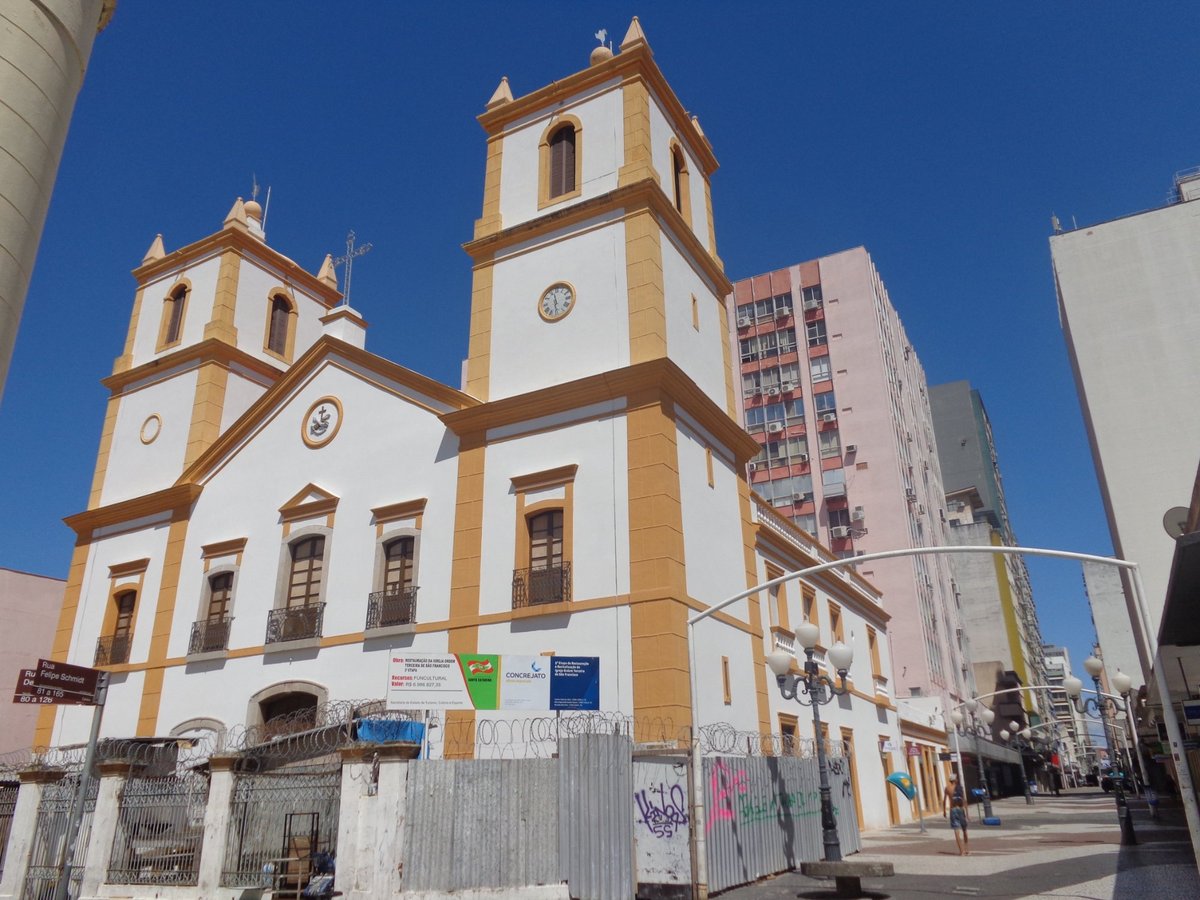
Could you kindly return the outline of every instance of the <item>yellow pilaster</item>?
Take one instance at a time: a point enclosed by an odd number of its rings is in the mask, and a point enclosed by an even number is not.
[[[58,623],[51,649],[50,658],[57,661],[67,661],[75,626],[75,622],[91,543],[78,537],[71,560]],[[48,747],[52,741],[56,707],[45,706],[40,709],[34,737],[34,746]],[[87,660],[84,664],[90,664],[91,660]]]
[[[666,356],[667,346],[665,295],[662,262],[661,231],[653,214],[649,209],[643,209],[626,218],[626,259],[629,313],[630,363],[637,363]]]
[[[501,179],[503,135],[493,135],[488,139],[482,216],[475,222],[474,238],[478,239],[502,230],[502,219],[500,209]]]
[[[651,179],[660,184],[658,175],[653,166],[650,118],[650,99],[647,84],[638,76],[627,81],[622,85],[624,132],[624,163],[618,173],[618,185],[623,186],[645,179]]]
[[[168,645],[175,614],[179,583],[179,576],[188,525],[189,509],[175,511],[170,525],[165,549],[158,597],[153,620],[150,646],[144,678],[137,727],[137,737],[154,736],[157,725]]]
[[[139,288],[135,295],[132,313],[127,331],[127,335],[122,355],[114,362],[114,374],[125,371],[132,367],[134,342],[140,318],[144,289]]]
[[[218,362],[207,362],[201,366],[198,375],[184,464],[184,469],[190,467],[199,457],[219,437],[229,370]]]
[[[452,653],[478,653],[478,626],[454,627],[455,621],[478,618],[480,600],[485,448],[479,436],[472,440],[464,438],[460,446],[450,593],[450,627],[448,631],[448,651]],[[470,758],[473,754],[475,727],[474,711],[448,711],[445,725],[446,753],[447,758]]]
[[[234,321],[241,258],[235,250],[227,250],[222,252],[211,319],[205,328],[204,337],[217,339],[235,346],[237,345],[237,331]]]
[[[764,633],[760,596],[755,594],[747,598],[751,634],[749,638],[754,668],[754,681],[761,735],[770,735],[774,729],[771,722],[763,638],[758,636]],[[752,587],[758,583],[756,544],[749,485],[744,478],[738,477],[739,509],[741,514],[744,555],[747,587]],[[781,624],[786,625],[781,616]]]
[[[491,342],[493,277],[494,262],[488,261],[475,266],[473,277],[468,355],[466,393],[481,400],[488,400]]]
[[[109,458],[115,433],[117,417],[119,410],[120,398],[116,396],[111,396],[108,401],[105,418],[102,431],[88,504],[90,510],[100,505],[104,482]]]

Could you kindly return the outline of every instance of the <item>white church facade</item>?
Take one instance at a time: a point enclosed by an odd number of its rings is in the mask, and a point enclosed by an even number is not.
[[[751,492],[744,469],[759,447],[737,424],[726,305],[731,288],[716,250],[709,180],[718,166],[708,140],[668,86],[635,19],[616,55],[600,47],[589,67],[517,99],[503,80],[479,119],[488,137],[483,209],[467,248],[473,268],[469,348],[461,389],[444,385],[366,350],[366,321],[342,301],[330,260],[314,276],[267,244],[258,203],[237,201],[218,232],[168,253],[158,237],[139,267],[127,340],[105,385],[111,391],[88,508],[67,520],[77,537],[53,656],[113,673],[103,734],[146,737],[242,727],[326,701],[383,698],[394,651],[598,657],[601,709],[686,730],[720,724],[747,734],[812,737],[811,712],[781,698],[765,659],[775,648],[795,648],[794,625],[809,618],[822,629],[818,659],[838,639],[853,647],[852,693],[822,710],[829,738],[852,745],[860,823],[869,829],[915,816],[883,783],[887,773],[907,767],[889,682],[888,615],[878,590],[850,570],[836,570],[752,596],[699,623],[689,645],[688,617],[767,579],[835,557]],[[469,742],[444,740],[506,713],[451,711],[429,738],[432,757],[471,755]],[[37,740],[48,746],[86,739],[90,709],[43,709]]]

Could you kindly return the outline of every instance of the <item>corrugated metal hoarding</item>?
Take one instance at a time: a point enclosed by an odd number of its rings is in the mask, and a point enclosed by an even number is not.
[[[559,766],[555,760],[417,760],[409,763],[407,820],[405,825],[403,889],[450,891],[477,888],[515,887],[562,882],[558,859],[559,819]]]
[[[818,761],[791,757],[710,757],[703,760],[708,888],[712,893],[798,866],[801,861],[821,860],[822,852]],[[861,849],[847,759],[830,758],[829,775],[843,856]]]
[[[560,744],[560,811],[561,825],[558,847],[571,896],[580,900],[627,900],[635,894],[632,799],[634,794],[632,748],[629,738],[623,735],[587,734],[564,739]]]

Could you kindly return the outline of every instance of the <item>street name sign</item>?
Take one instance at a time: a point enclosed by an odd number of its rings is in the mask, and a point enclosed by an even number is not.
[[[94,694],[82,694],[57,688],[49,687],[38,684],[36,678],[37,670],[26,669],[21,671],[13,698],[13,703],[24,704],[54,704],[77,705],[93,705],[95,701]]]
[[[37,668],[21,670],[13,699],[13,703],[30,704],[96,705],[96,692],[101,672],[97,670],[44,659],[39,659]]]

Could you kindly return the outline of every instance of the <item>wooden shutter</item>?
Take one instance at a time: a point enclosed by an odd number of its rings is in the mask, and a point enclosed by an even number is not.
[[[268,343],[268,348],[275,353],[284,354],[286,350],[288,327],[288,321],[290,313],[290,307],[287,300],[279,296],[274,296],[272,300],[272,305]]]
[[[557,131],[551,138],[550,153],[550,196],[554,197],[571,192],[575,189],[575,134],[573,126],[567,125]]]

